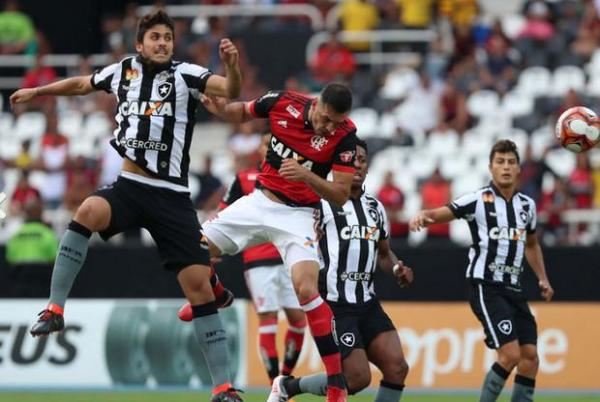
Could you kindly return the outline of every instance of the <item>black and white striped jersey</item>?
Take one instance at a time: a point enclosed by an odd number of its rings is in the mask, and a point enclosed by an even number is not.
[[[324,298],[330,302],[350,304],[365,303],[373,298],[373,275],[376,268],[379,240],[389,238],[389,223],[383,205],[375,198],[363,193],[359,199],[349,199],[342,207],[338,207],[324,200],[320,202],[321,216],[321,227],[324,233],[319,243],[321,262],[321,268],[319,278],[319,289]]]
[[[473,241],[469,253],[469,264],[466,271],[466,278],[482,280],[493,283],[501,283],[513,287],[520,287],[520,281],[525,255],[525,246],[527,234],[535,232],[537,220],[536,207],[534,200],[518,191],[509,201],[504,198],[494,184],[489,185],[475,192],[463,196],[451,202],[448,206],[456,217],[465,219],[468,223]]]
[[[118,126],[115,130],[111,143],[121,156],[128,158],[141,168],[158,179],[153,181],[164,187],[168,187],[177,191],[187,191],[189,160],[189,151],[194,127],[195,113],[199,103],[200,94],[204,92],[208,78],[213,74],[207,68],[192,64],[173,61],[161,68],[151,71],[146,68],[139,57],[127,57],[92,74],[91,83],[93,87],[116,95],[118,102],[116,118]]]

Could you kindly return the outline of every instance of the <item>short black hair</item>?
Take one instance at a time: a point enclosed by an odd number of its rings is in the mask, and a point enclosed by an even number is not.
[[[162,24],[167,26],[171,30],[174,35],[175,32],[174,21],[163,9],[158,9],[145,15],[139,20],[137,28],[136,39],[138,43],[142,43],[145,33],[152,27],[156,25]]]
[[[507,139],[503,139],[497,141],[492,148],[490,152],[489,159],[490,164],[492,163],[495,153],[513,153],[516,157],[518,163],[520,163],[520,157],[518,151],[517,145],[511,140]]]
[[[362,139],[358,137],[356,137],[356,145],[362,147],[365,151],[365,152],[368,156],[368,146],[365,140]]]
[[[332,83],[325,86],[320,95],[321,101],[326,104],[331,106],[333,110],[337,113],[344,114],[350,110],[352,106],[352,94],[350,89],[346,85],[338,83]]]

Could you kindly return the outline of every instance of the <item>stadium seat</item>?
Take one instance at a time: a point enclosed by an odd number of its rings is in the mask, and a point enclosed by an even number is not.
[[[396,116],[392,113],[383,113],[380,117],[377,126],[375,135],[385,138],[393,138],[396,133],[397,125]]]
[[[532,113],[534,108],[534,104],[533,97],[529,94],[523,92],[515,91],[511,91],[506,94],[503,98],[501,104],[501,108],[504,112],[513,117],[523,116]]]
[[[407,68],[402,68],[391,71],[387,75],[384,83],[378,95],[385,99],[399,100],[405,97],[410,89],[417,83],[419,78],[417,73],[413,69]]]
[[[595,50],[591,57],[589,62],[585,67],[586,72],[592,77],[599,75],[600,75],[600,48]]]
[[[111,121],[107,118],[105,114],[101,112],[95,112],[88,115],[83,124],[82,131],[82,135],[93,140],[100,138],[105,138],[112,130],[112,125]]]
[[[70,138],[76,138],[83,135],[82,124],[83,126],[83,116],[81,112],[70,110],[60,114],[58,122],[58,131],[63,134]]]
[[[552,79],[551,73],[547,68],[539,66],[525,68],[519,75],[516,91],[517,90],[531,96],[540,96],[548,94],[550,90]]]
[[[446,155],[442,157],[439,163],[440,173],[447,179],[454,179],[462,176],[468,173],[471,169],[471,162],[470,158],[465,157],[459,153],[454,153],[456,154]]]
[[[437,158],[430,152],[426,149],[422,149],[414,152],[409,158],[406,167],[406,174],[412,175],[418,179],[424,179],[429,178],[437,166]]]
[[[552,170],[558,175],[564,178],[568,177],[572,172],[576,165],[576,155],[573,153],[563,148],[557,148],[548,152],[545,158],[545,161]]]
[[[478,155],[488,153],[493,143],[492,136],[485,135],[482,131],[476,129],[468,130],[463,134],[460,147],[462,156],[467,158],[474,157]]]
[[[349,116],[355,124],[357,128],[357,132],[360,137],[364,138],[372,136],[379,135],[377,131],[379,118],[377,111],[371,108],[363,107],[361,108],[357,108],[352,110]]]
[[[586,86],[586,91],[584,92],[588,95],[597,97],[600,96],[600,72],[596,75],[591,75],[589,80]]]
[[[535,159],[540,159],[543,155],[546,149],[556,144],[556,139],[554,135],[553,127],[549,125],[544,126],[540,127],[531,133],[530,140],[530,145],[532,150],[532,154]]]
[[[15,119],[14,132],[15,137],[22,141],[28,139],[32,140],[41,137],[46,129],[46,118],[44,114],[40,112],[25,112]]]
[[[397,171],[396,169],[394,176],[394,184],[401,189],[403,193],[413,193],[417,191],[417,184],[416,177],[411,174],[407,174],[404,170]]]
[[[425,147],[429,153],[431,153],[435,157],[452,154],[456,152],[459,144],[459,135],[453,130],[449,129],[445,131],[432,131],[426,141]]]
[[[452,198],[456,198],[466,194],[477,190],[487,183],[487,177],[483,175],[471,168],[470,172],[466,172],[460,176],[455,178],[454,179],[451,184],[451,190]]]
[[[499,103],[499,98],[498,94],[494,91],[490,90],[481,90],[473,93],[468,97],[467,102],[467,109],[470,114],[474,116],[479,117],[488,115],[493,114],[498,111]]]
[[[498,140],[505,139],[509,139],[515,142],[520,153],[522,153],[528,145],[529,139],[527,132],[519,128],[513,127],[513,128],[498,133],[496,139]]]
[[[6,112],[0,112],[0,140],[4,137],[13,137],[13,130],[12,132],[14,121],[14,117],[12,113]]]
[[[585,75],[581,68],[574,66],[561,66],[556,68],[553,74],[550,93],[555,96],[563,96],[568,90],[573,89],[577,91],[582,91],[585,87]]]
[[[522,14],[513,13],[502,16],[501,21],[500,19],[503,32],[511,39],[515,39],[521,31],[526,21],[525,17]]]

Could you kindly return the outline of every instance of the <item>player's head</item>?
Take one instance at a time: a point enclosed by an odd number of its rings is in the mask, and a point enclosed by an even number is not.
[[[136,38],[136,49],[144,61],[151,64],[159,65],[167,63],[170,61],[173,55],[174,43],[174,23],[164,10],[158,9],[142,17],[138,23]]]
[[[353,189],[362,189],[363,184],[366,178],[368,170],[368,150],[367,143],[361,139],[357,139],[356,152],[356,156],[354,164],[356,169],[353,179],[352,186]]]
[[[489,168],[492,175],[492,179],[495,185],[499,187],[508,188],[516,185],[517,176],[520,172],[520,158],[516,144],[510,140],[499,140],[494,145],[491,150],[489,158],[490,163]]]
[[[352,94],[349,88],[343,84],[333,83],[327,85],[321,92],[319,96],[311,107],[309,118],[310,118],[315,133],[323,136],[332,134],[335,130],[346,118],[352,106]]]

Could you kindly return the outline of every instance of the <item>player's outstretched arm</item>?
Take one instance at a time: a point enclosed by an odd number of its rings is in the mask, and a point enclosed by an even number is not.
[[[430,224],[437,223],[444,223],[449,222],[456,218],[450,209],[446,206],[438,208],[427,210],[423,210],[409,221],[409,227],[411,231],[417,232],[426,227]]]
[[[535,233],[528,233],[527,235],[525,247],[525,255],[529,264],[538,278],[541,294],[545,301],[549,301],[553,298],[554,291],[548,279],[546,272],[542,251]]]
[[[402,287],[408,286],[413,282],[414,276],[412,269],[399,260],[395,254],[390,248],[389,239],[380,239],[378,243],[378,265],[383,270],[394,275],[399,285]]]
[[[233,123],[239,123],[249,121],[255,118],[250,112],[249,102],[236,102],[228,103],[225,97],[201,95],[200,100],[208,111],[223,120]]]
[[[95,90],[91,84],[91,76],[78,76],[65,79],[40,87],[19,89],[10,96],[10,102],[12,107],[16,104],[28,102],[38,96],[50,95],[61,96],[85,95]]]
[[[226,38],[221,40],[219,48],[219,54],[222,62],[224,63],[226,72],[225,77],[217,75],[212,75],[207,79],[205,94],[215,96],[225,97],[231,99],[237,98],[239,96],[241,88],[241,74],[239,66],[239,56],[236,46],[228,39]]]

